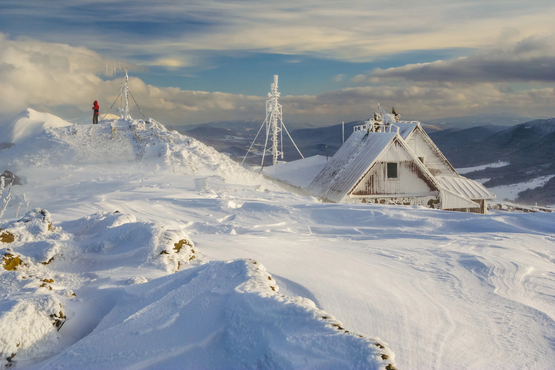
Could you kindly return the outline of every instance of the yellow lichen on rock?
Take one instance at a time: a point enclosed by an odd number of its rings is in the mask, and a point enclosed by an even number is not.
[[[6,253],[3,258],[3,268],[9,271],[14,271],[21,263],[19,256],[15,256],[11,254],[7,253]]]
[[[190,241],[189,241],[185,239],[181,239],[180,241],[174,244],[174,249],[178,254],[183,246],[183,245],[187,245],[191,247],[193,247],[193,246]]]
[[[14,242],[15,238],[15,236],[11,233],[7,231],[2,231],[5,229],[0,229],[0,242],[7,243],[9,243]]]

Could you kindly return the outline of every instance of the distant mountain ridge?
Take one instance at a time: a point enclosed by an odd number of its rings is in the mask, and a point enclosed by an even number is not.
[[[478,115],[472,115],[460,117],[449,117],[423,121],[424,123],[436,126],[441,129],[454,129],[461,130],[474,127],[483,126],[511,126],[531,121],[538,118],[537,117],[527,116],[519,116],[511,114],[480,114]]]
[[[555,119],[538,119],[520,123],[526,117],[519,117],[499,115],[459,117],[429,121],[422,125],[432,139],[453,165],[457,168],[478,166],[502,161],[511,163],[507,166],[487,169],[472,172],[464,175],[473,179],[489,179],[484,185],[491,187],[525,182],[538,177],[555,174]],[[235,121],[228,126],[223,122],[218,123],[217,127],[207,124],[189,130],[177,129],[227,154],[235,160],[241,161],[256,134],[254,122],[248,127],[243,127]],[[342,124],[331,126],[314,128],[304,128],[291,131],[291,135],[305,157],[316,155],[332,157],[342,144]],[[301,158],[290,141],[284,134],[284,160],[291,161]],[[260,136],[254,147],[254,153],[249,154],[248,163],[260,164],[260,156],[264,141]],[[364,120],[345,123],[344,136],[346,141],[353,131],[353,127],[364,123]],[[555,204],[555,196],[543,198],[547,204]],[[270,165],[270,158],[266,158],[265,165]],[[541,191],[543,195],[550,192]],[[483,125],[479,120],[484,119]]]
[[[488,164],[499,161],[511,163],[505,167],[488,168],[465,174],[468,178],[479,179],[490,179],[483,184],[490,187],[526,182],[539,177],[555,175],[555,118],[535,120],[510,127],[490,126],[484,126],[460,130],[448,130],[430,133],[430,136],[455,167],[470,167]],[[555,204],[555,192],[548,191],[546,187],[554,187],[551,181],[542,188],[526,191],[526,195],[516,200],[526,203],[536,202],[547,204]]]

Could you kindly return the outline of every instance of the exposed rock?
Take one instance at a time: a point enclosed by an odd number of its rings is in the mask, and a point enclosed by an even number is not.
[[[187,245],[191,247],[193,247],[192,243],[189,241],[185,239],[181,239],[180,241],[174,244],[174,249],[178,254],[183,246],[183,245]],[[194,250],[191,251],[194,253]]]
[[[3,256],[3,261],[4,265],[3,266],[5,270],[12,271],[16,270],[17,266],[19,266],[21,263],[19,256],[15,256],[11,254],[7,253]]]
[[[25,180],[21,178],[12,172],[8,170],[5,170],[1,175],[0,173],[0,178],[4,178],[6,184],[10,184],[13,180],[13,185],[23,185],[25,182]]]
[[[10,243],[14,242],[15,238],[13,234],[7,231],[2,231],[5,229],[0,229],[0,242],[6,243]]]
[[[53,320],[53,324],[56,328],[58,332],[64,324],[67,318],[64,314],[62,310],[60,310],[58,314],[51,314],[50,316]]]

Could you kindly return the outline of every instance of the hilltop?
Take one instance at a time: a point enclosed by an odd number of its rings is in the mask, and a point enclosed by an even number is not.
[[[494,211],[489,215],[449,212],[411,206],[322,203],[312,197],[293,194],[240,167],[224,155],[191,138],[166,129],[156,121],[111,121],[93,125],[75,125],[46,129],[0,153],[0,169],[8,165],[28,182],[12,188],[12,201],[0,223],[0,361],[17,369],[90,368],[276,368],[348,369],[425,368],[549,368],[555,361],[555,293],[553,262],[555,255],[555,215],[550,213],[523,214]]]
[[[308,299],[289,291],[267,272],[262,263],[239,254],[229,260],[212,261],[185,229],[204,229],[197,219],[200,212],[239,208],[244,204],[232,201],[236,197],[254,197],[277,187],[204,144],[166,128],[155,120],[105,120],[96,125],[45,125],[0,154],[0,166],[16,171],[28,180],[26,185],[13,188],[13,204],[7,211],[5,221],[0,220],[0,279],[3,289],[0,293],[0,365],[18,368],[122,368],[137,366],[152,368],[175,368],[186,362],[190,367],[219,369],[264,367],[279,368],[357,368],[382,369],[395,363],[393,354],[380,339],[346,329],[343,323]],[[159,215],[153,218],[144,213],[146,209]],[[179,211],[172,210],[174,201],[180,204]],[[194,182],[203,179],[201,188]]]
[[[72,124],[54,115],[47,113],[38,112],[30,108],[28,108],[19,114],[0,125],[0,142],[16,144],[21,142],[41,132],[47,128],[58,128],[72,125]]]

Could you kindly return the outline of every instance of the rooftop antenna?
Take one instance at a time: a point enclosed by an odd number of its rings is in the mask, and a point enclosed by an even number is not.
[[[272,157],[272,165],[276,165],[280,156],[283,160],[283,131],[284,129],[302,158],[304,157],[288,132],[283,122],[282,115],[282,106],[278,101],[280,94],[278,91],[278,75],[274,75],[274,81],[271,85],[271,90],[268,94],[269,99],[266,102],[266,117],[256,136],[241,163],[242,165],[251,150],[263,126],[266,126],[266,138],[264,146],[264,150],[262,156],[261,167],[263,168],[266,153],[271,153]],[[268,148],[268,144],[269,138],[272,142],[271,148]]]

